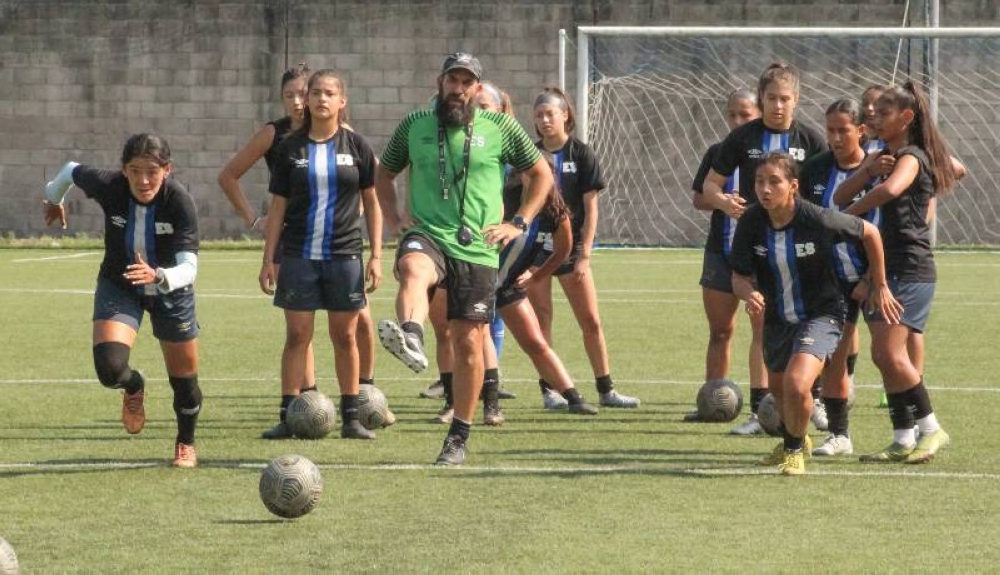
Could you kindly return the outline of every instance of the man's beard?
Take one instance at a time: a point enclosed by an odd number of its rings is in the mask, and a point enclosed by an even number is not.
[[[440,121],[447,126],[464,126],[470,123],[473,113],[473,108],[472,101],[464,105],[455,106],[451,106],[443,94],[439,91],[435,107],[436,114]]]

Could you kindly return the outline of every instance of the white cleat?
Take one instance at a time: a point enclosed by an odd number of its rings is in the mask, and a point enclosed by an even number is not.
[[[568,401],[560,394],[553,389],[546,389],[542,394],[544,408],[548,410],[554,410],[567,409],[568,405]]]
[[[609,393],[603,394],[599,394],[599,406],[619,408],[637,408],[640,404],[640,400],[639,398],[622,395],[615,390],[611,390]]]
[[[426,369],[429,364],[418,337],[413,334],[405,333],[393,320],[380,320],[378,324],[379,337],[383,347],[413,371],[419,373]]]
[[[813,456],[822,456],[849,455],[853,453],[853,445],[851,439],[847,436],[830,434],[822,444],[811,452]]]
[[[827,414],[825,406],[819,398],[814,401],[813,411],[811,416],[811,420],[817,430],[824,431],[828,430],[829,426]]]
[[[759,421],[757,414],[751,413],[748,419],[744,422],[738,425],[731,430],[731,434],[740,435],[744,436],[762,434],[764,430]]]

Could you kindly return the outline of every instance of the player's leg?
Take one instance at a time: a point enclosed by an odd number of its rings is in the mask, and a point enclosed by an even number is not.
[[[423,371],[428,364],[424,351],[424,339],[423,324],[429,313],[429,292],[444,275],[444,257],[438,246],[431,240],[417,234],[412,234],[402,239],[397,254],[395,272],[400,284],[395,306],[396,320],[381,320],[378,325],[379,338],[386,349],[416,373]]]
[[[552,325],[554,311],[552,297],[552,279],[550,275],[530,284],[527,288],[527,293],[530,304],[534,311],[539,323],[543,336],[551,347],[553,341],[552,334]],[[543,400],[543,404],[546,409],[560,409],[566,407],[565,400],[541,377],[538,383]]]
[[[433,290],[429,306],[429,318],[436,338],[436,361],[440,377],[424,391],[420,393],[420,397],[428,399],[445,399],[445,404],[448,410],[446,423],[450,422],[451,415],[450,411],[451,401],[452,369],[453,359],[447,317],[447,297],[445,291],[440,285]]]
[[[483,401],[484,413],[484,424],[491,426],[501,426],[505,420],[499,402],[500,381],[497,352],[494,347],[491,337],[485,337],[483,345],[484,376],[481,391],[481,397]],[[492,317],[487,329],[492,329]]]
[[[376,435],[363,427],[358,420],[359,368],[360,370],[357,334],[357,325],[360,312],[344,311],[329,311],[328,316],[328,326],[329,336],[334,349],[335,368],[340,394],[341,437],[352,439],[374,439]]]
[[[792,355],[780,386],[782,387],[780,411],[784,430],[784,457],[779,469],[784,475],[800,475],[805,472],[804,459],[808,448],[806,442],[811,415],[814,403],[810,389],[823,368],[823,360],[810,353],[797,352]]]
[[[121,420],[128,433],[135,434],[141,431],[145,423],[144,400],[145,379],[139,370],[132,369],[129,362],[131,353],[144,312],[136,296],[121,289],[109,280],[99,278],[94,301],[92,335],[94,367],[99,380],[104,387],[123,390]]]
[[[764,329],[763,316],[749,318],[751,330],[751,340],[748,353],[748,360],[750,383],[750,399],[751,415],[743,428],[738,427],[733,429],[733,433],[754,434],[763,432],[756,414],[761,402],[769,392],[769,386],[768,371],[764,361]]]
[[[815,449],[812,454],[818,456],[844,455],[853,453],[853,445],[849,434],[848,415],[848,400],[850,392],[850,378],[848,372],[848,359],[857,342],[858,337],[855,323],[847,322],[845,326],[842,338],[830,360],[824,368],[820,377],[821,385],[821,399],[826,411],[829,433],[823,444]]]

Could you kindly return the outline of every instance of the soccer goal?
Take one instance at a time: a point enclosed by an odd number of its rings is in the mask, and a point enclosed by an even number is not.
[[[576,40],[577,68],[578,136],[588,141],[600,160],[608,187],[601,203],[600,241],[611,245],[690,246],[703,243],[709,217],[691,208],[691,181],[704,151],[728,133],[723,114],[727,93],[740,87],[756,88],[756,78],[777,57],[793,63],[803,73],[797,119],[824,131],[824,109],[836,99],[849,96],[859,98],[867,85],[917,81],[928,90],[933,110],[954,155],[966,164],[969,173],[952,194],[939,201],[936,241],[942,244],[1000,245],[1000,66],[1000,29],[970,28],[738,28],[716,27],[579,27]]]

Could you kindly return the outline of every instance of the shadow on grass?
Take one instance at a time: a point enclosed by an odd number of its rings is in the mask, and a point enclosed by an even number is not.
[[[222,525],[254,525],[277,524],[282,524],[291,522],[293,520],[289,520],[277,518],[270,519],[258,519],[236,520],[235,519],[229,520],[216,520],[211,523]]]

